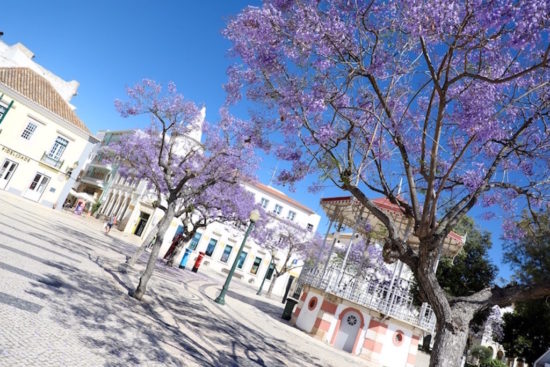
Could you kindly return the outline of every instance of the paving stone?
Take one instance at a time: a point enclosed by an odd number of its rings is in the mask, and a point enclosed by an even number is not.
[[[365,366],[363,361],[344,352],[336,350],[298,330],[280,318],[283,308],[282,302],[255,296],[255,290],[237,282],[232,283],[224,307],[213,302],[225,280],[221,275],[168,268],[159,262],[142,303],[127,295],[136,285],[148,254],[143,257],[134,269],[122,274],[118,267],[136,248],[140,238],[113,230],[107,235],[103,234],[103,221],[50,209],[0,190],[0,367],[27,366],[249,366]]]

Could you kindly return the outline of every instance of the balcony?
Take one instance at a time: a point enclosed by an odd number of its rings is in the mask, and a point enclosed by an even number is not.
[[[40,161],[48,165],[57,169],[61,169],[62,166],[64,162],[58,159],[53,158],[46,152],[44,152]]]
[[[95,186],[99,188],[104,188],[104,178],[102,179],[90,176],[83,176],[80,180],[81,182],[89,184]]]
[[[342,273],[336,268],[330,268],[324,275],[317,269],[310,270],[304,277],[303,283],[363,306],[413,325],[429,332],[433,332],[435,328],[435,316],[430,306],[425,303],[419,308],[413,302],[413,298],[410,292],[411,282],[405,279],[396,279],[393,283],[384,278],[380,279],[374,273],[364,278],[357,278],[354,274]]]

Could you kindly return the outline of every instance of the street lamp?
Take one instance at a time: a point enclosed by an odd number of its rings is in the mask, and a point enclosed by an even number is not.
[[[227,292],[238,263],[246,241],[255,224],[260,217],[260,214],[258,210],[253,210],[250,214],[250,223],[246,231],[242,242],[240,246],[232,266],[230,271],[223,286],[222,290],[219,295],[215,300],[216,303],[223,305],[225,304],[225,296]]]

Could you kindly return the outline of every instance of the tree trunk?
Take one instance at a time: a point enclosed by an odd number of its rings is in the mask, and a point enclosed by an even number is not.
[[[275,283],[279,276],[279,274],[278,276],[274,270],[272,279],[271,281],[266,295],[268,296],[266,297],[271,297],[272,293]]]
[[[153,227],[145,239],[141,244],[140,246],[131,257],[127,259],[124,265],[131,268],[131,267],[135,266],[135,264],[139,258],[143,253],[148,245],[152,242],[155,236],[159,232],[159,228],[160,222]]]
[[[432,350],[430,360],[430,367],[460,367],[469,332],[468,327],[469,319],[466,323],[466,328],[457,328],[457,325],[444,325],[436,327],[436,333],[434,347]],[[456,315],[457,317],[462,318],[462,315]],[[465,318],[470,317],[468,316],[464,316]]]
[[[184,247],[192,237],[189,235],[185,235],[187,236],[182,237],[175,247],[170,255],[167,259],[166,262],[168,266],[172,267],[176,267],[179,265],[175,262]]]
[[[146,268],[140,279],[138,286],[131,296],[141,301],[145,293],[148,282],[152,276],[165,233],[174,217],[175,209],[175,202],[168,203],[168,207],[163,217],[159,222],[158,227],[158,233],[149,258],[147,264]]]
[[[415,274],[420,288],[434,312],[437,320],[436,325],[436,335],[430,359],[429,367],[460,367],[463,354],[466,344],[469,331],[469,325],[474,313],[481,305],[462,302],[454,304],[452,308],[444,291],[439,284],[435,273],[435,269],[438,258],[436,251],[429,251],[427,243],[421,243],[419,249],[420,254],[417,268]]]

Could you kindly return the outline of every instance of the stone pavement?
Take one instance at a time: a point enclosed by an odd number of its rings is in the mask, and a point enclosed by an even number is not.
[[[118,265],[135,249],[138,239],[113,229],[108,236],[103,233],[100,221],[50,209],[0,191],[0,366],[304,366],[366,366],[362,360],[332,348],[296,329],[280,318],[283,305],[278,301],[256,296],[254,290],[234,280],[226,299],[226,306],[221,306],[213,302],[224,280],[221,276],[168,268],[159,263],[142,303],[126,295],[136,286],[145,258],[138,262],[136,270],[125,274],[118,271]]]

